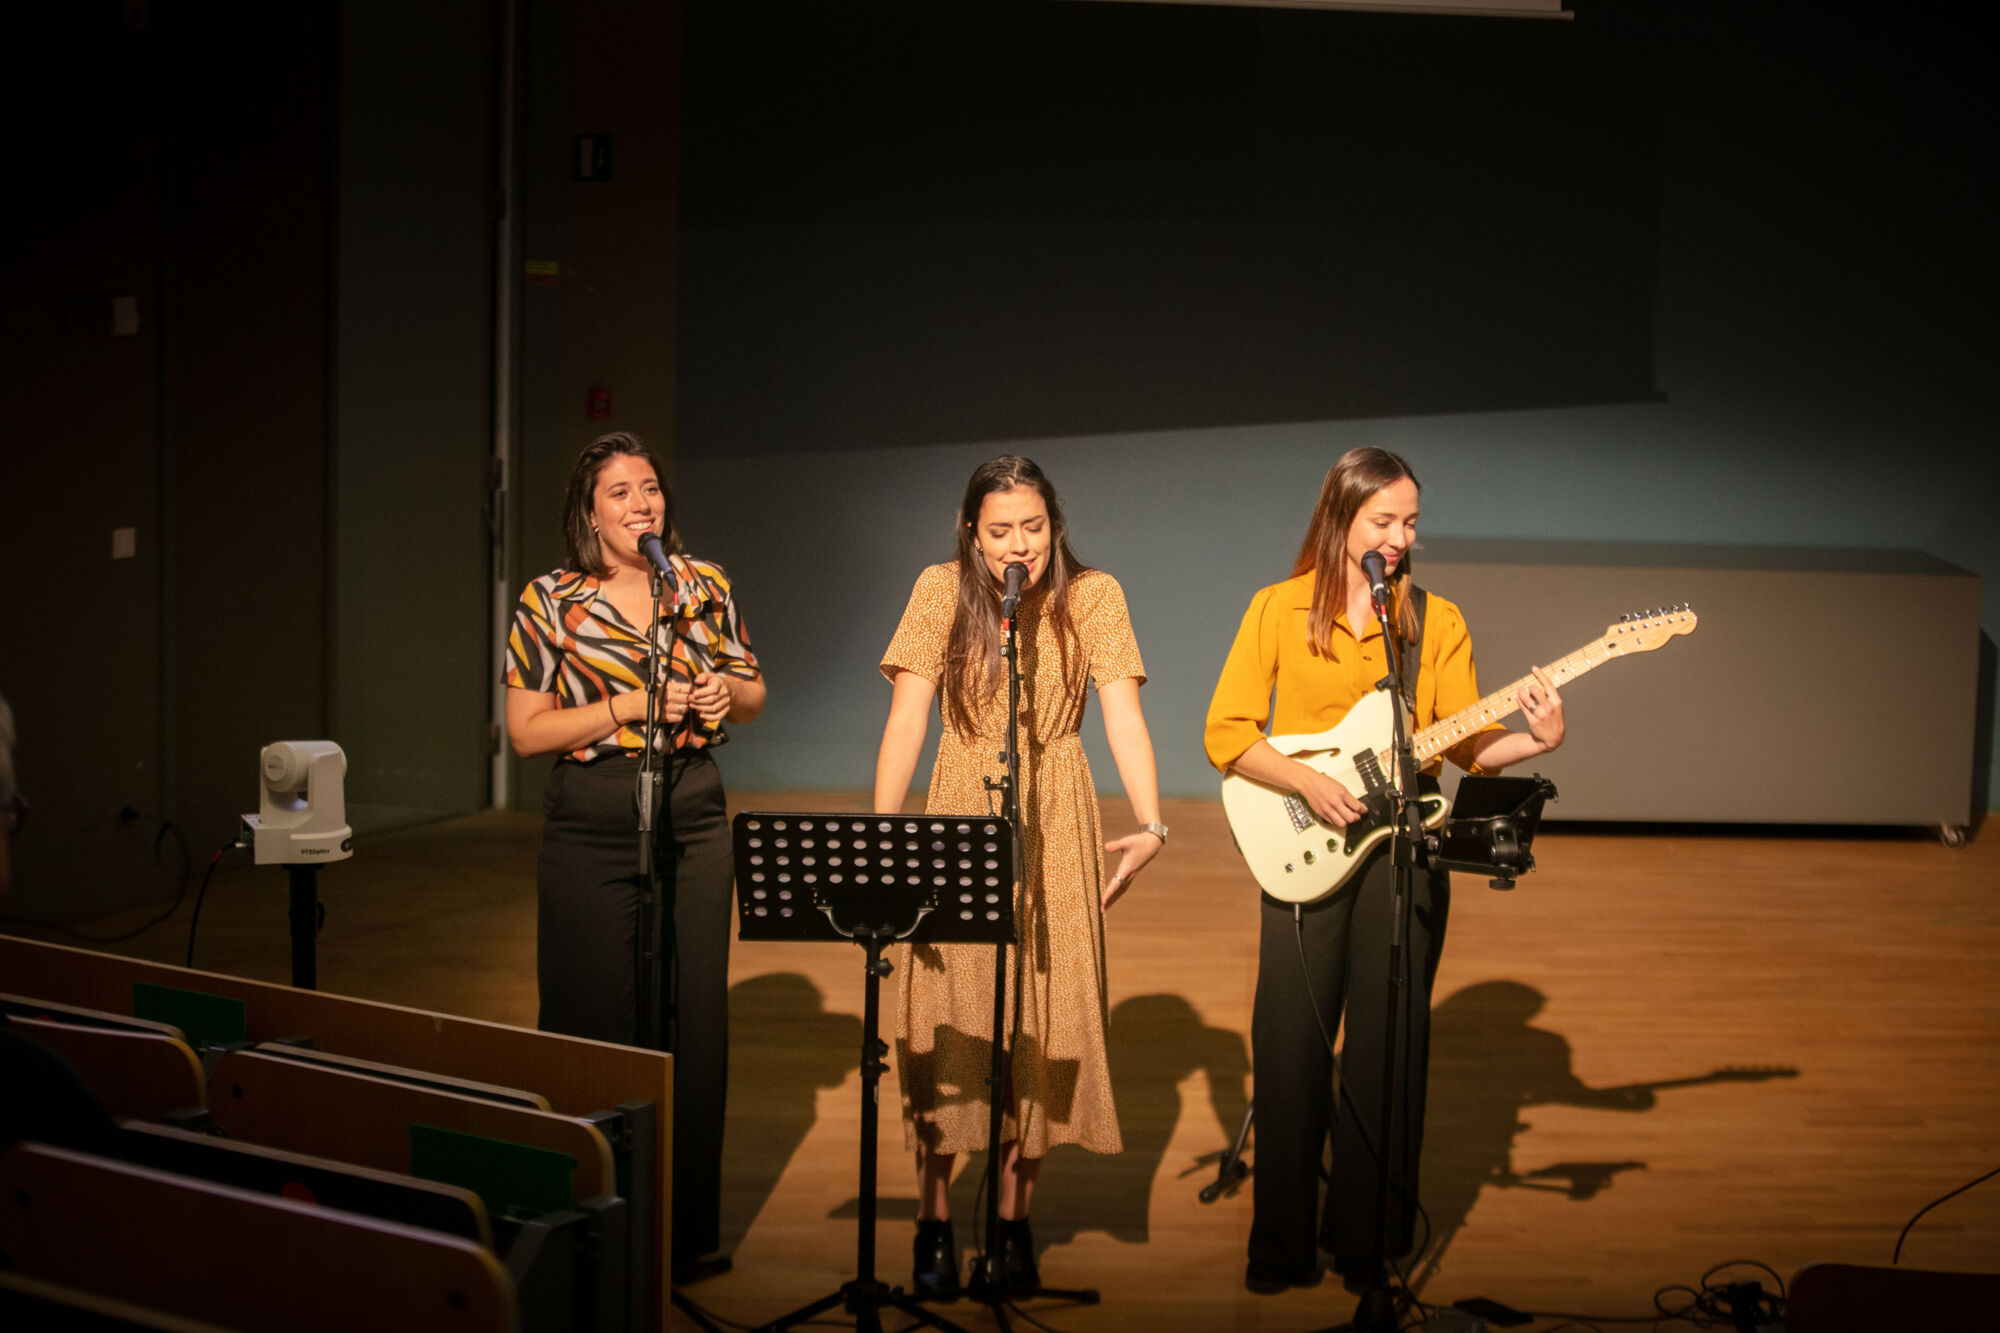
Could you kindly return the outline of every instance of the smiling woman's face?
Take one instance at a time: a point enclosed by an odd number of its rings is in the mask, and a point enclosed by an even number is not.
[[[600,546],[607,562],[634,566],[646,563],[638,548],[639,539],[649,532],[659,534],[665,506],[653,467],[642,458],[614,453],[600,468],[596,478],[592,515]]]

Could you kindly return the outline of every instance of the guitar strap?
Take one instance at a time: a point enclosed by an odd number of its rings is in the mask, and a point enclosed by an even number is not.
[[[1413,647],[1417,654],[1417,670],[1405,673],[1403,682],[1406,707],[1411,711],[1413,725],[1418,673],[1421,669],[1421,656],[1427,600],[1426,590],[1411,584],[1410,589],[1411,604],[1415,622],[1416,637],[1414,644],[1406,644],[1404,651],[1408,651]]]
[[[1426,590],[1411,583],[1410,588],[1411,606],[1415,623],[1416,635],[1414,643],[1405,644],[1404,652],[1414,651],[1417,657],[1417,669],[1406,674],[1404,680],[1404,697],[1410,725],[1415,728],[1416,687],[1422,664],[1422,648],[1427,600]],[[1438,779],[1426,774],[1419,774],[1418,784],[1419,792],[1434,793],[1442,790]]]

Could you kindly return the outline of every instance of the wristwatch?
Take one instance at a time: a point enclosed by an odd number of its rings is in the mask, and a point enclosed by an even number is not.
[[[1162,823],[1154,822],[1141,824],[1142,831],[1151,833],[1158,837],[1164,846],[1167,840],[1169,831],[1167,826]]]

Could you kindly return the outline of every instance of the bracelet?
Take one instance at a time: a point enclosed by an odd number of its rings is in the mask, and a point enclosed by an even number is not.
[[[1168,827],[1162,823],[1154,822],[1148,822],[1141,825],[1141,830],[1153,834],[1160,839],[1163,847],[1168,838]]]
[[[617,718],[615,708],[616,695],[607,696],[607,708],[614,727],[614,735],[618,730],[622,730],[624,724]]]

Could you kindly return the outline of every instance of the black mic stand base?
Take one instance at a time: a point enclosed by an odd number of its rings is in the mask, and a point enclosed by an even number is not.
[[[834,1293],[762,1326],[764,1333],[793,1328],[838,1307],[854,1317],[856,1333],[883,1333],[881,1312],[884,1307],[893,1308],[925,1325],[951,1333],[970,1333],[964,1328],[928,1310],[916,1298],[870,1277],[848,1282]]]
[[[1347,1323],[1336,1326],[1322,1333],[1396,1333],[1405,1299],[1404,1293],[1391,1286],[1376,1284],[1367,1288],[1361,1296],[1353,1316]]]
[[[1068,1289],[1043,1286],[1014,1286],[1007,1281],[1002,1263],[997,1251],[975,1257],[965,1290],[965,1298],[988,1307],[1002,1330],[1011,1329],[1012,1325],[1006,1313],[1005,1306],[1031,1300],[1054,1300],[1076,1305],[1088,1306],[1100,1304],[1100,1293],[1095,1289]],[[990,1244],[997,1246],[997,1236]]]

